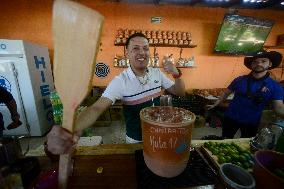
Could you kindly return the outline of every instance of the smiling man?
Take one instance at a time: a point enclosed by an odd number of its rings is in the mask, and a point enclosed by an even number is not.
[[[137,143],[142,141],[142,133],[139,113],[142,108],[159,104],[159,98],[161,95],[162,89],[166,89],[169,92],[175,95],[181,96],[185,96],[185,88],[184,83],[181,79],[181,71],[176,68],[171,57],[165,57],[163,66],[165,71],[173,76],[174,81],[170,80],[160,69],[156,68],[147,67],[150,55],[149,52],[149,43],[146,37],[140,33],[136,33],[131,35],[126,42],[126,57],[129,59],[130,67],[117,76],[111,81],[102,95],[102,97],[95,103],[79,115],[76,123],[77,133],[88,127],[92,126],[99,116],[117,100],[122,100],[123,104],[123,109],[126,125],[126,143]],[[79,139],[79,135],[73,135],[64,130],[60,127],[54,126],[48,136],[48,150],[55,154],[60,154],[69,152],[71,149],[73,144]]]
[[[269,101],[272,101],[273,108],[278,115],[284,117],[283,90],[279,83],[269,77],[269,70],[279,66],[282,60],[282,56],[279,52],[273,51],[269,52],[263,51],[252,57],[245,57],[244,61],[244,65],[251,70],[250,74],[238,77],[230,84],[222,96],[212,106],[208,106],[208,110],[217,106],[226,99],[232,93],[234,93],[234,97],[225,113],[222,135],[225,138],[233,138],[239,128],[241,131],[241,137],[247,138],[248,137],[252,137],[256,135],[262,112]]]

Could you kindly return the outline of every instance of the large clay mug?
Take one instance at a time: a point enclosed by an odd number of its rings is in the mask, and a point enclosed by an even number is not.
[[[154,173],[159,176],[169,178],[174,177],[178,175],[183,172],[187,165],[189,157],[189,149],[191,142],[192,130],[194,123],[195,119],[195,115],[191,112],[185,109],[167,106],[156,106],[142,109],[140,113],[141,124],[142,126],[143,148],[143,152],[144,160],[148,168]]]

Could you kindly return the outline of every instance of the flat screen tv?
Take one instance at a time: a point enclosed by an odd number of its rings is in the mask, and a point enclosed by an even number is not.
[[[223,21],[214,50],[214,52],[222,54],[246,55],[253,55],[262,50],[264,42],[269,34],[274,23],[273,21],[269,20],[260,19],[246,16],[242,16],[234,14],[226,14]]]

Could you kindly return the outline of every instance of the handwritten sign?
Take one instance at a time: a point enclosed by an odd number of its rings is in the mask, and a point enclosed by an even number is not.
[[[152,147],[152,151],[155,152],[160,149],[175,149],[176,151],[176,153],[182,153],[187,147],[188,146],[186,141],[184,140],[178,141],[178,139],[177,135],[181,135],[186,136],[188,135],[189,129],[185,128],[168,128],[154,127],[150,127],[150,133],[153,133],[149,135],[150,146]],[[170,133],[174,135],[172,137],[168,137]]]

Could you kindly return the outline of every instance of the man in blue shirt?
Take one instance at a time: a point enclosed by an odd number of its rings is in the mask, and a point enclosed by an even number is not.
[[[234,97],[230,103],[229,106],[225,112],[225,115],[222,133],[222,137],[227,138],[233,138],[239,128],[241,131],[241,137],[245,138],[252,137],[256,135],[263,110],[269,101],[272,101],[273,108],[276,113],[281,116],[284,116],[283,91],[281,85],[270,77],[268,70],[278,67],[282,60],[282,56],[279,52],[273,51],[269,52],[263,51],[252,57],[245,57],[244,61],[244,65],[252,71],[247,75],[240,76],[235,78],[218,100],[213,105],[208,107],[209,110],[217,106],[226,99],[232,93],[234,93]]]

